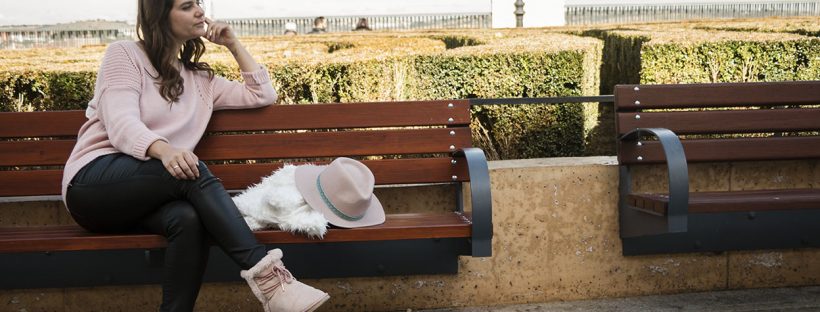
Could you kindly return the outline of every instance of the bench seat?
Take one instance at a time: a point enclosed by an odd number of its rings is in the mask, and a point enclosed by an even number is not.
[[[277,230],[263,230],[254,232],[259,241],[273,248],[282,248],[287,255],[289,268],[297,276],[314,278],[457,273],[460,256],[489,257],[492,252],[492,214],[488,165],[483,151],[472,146],[470,102],[464,100],[275,105],[258,109],[216,111],[194,152],[231,192],[242,191],[286,164],[327,164],[338,156],[358,159],[373,172],[378,193],[397,194],[412,190],[408,199],[420,202],[400,203],[401,197],[389,196],[392,202],[383,200],[387,222],[377,226],[350,229],[330,228],[324,239],[318,240]],[[90,233],[75,225],[31,226],[0,226],[0,262],[14,265],[0,266],[0,284],[0,288],[93,286],[114,283],[157,283],[166,243],[162,236],[144,233]],[[0,202],[40,201],[44,198],[59,198],[62,169],[75,143],[77,131],[85,120],[83,111],[54,112],[0,112],[0,185]],[[210,261],[204,280],[215,281],[239,280],[238,269],[218,248],[211,248]],[[53,281],[50,276],[80,270],[68,280]],[[121,272],[111,263],[130,262],[130,272]],[[26,272],[45,269],[39,278],[29,278]],[[13,220],[5,224],[38,223],[42,220]]]
[[[820,189],[780,189],[775,190],[728,191],[716,192],[689,192],[688,212],[691,214],[696,213],[714,213],[734,211],[754,211],[777,210],[812,209],[820,208]],[[668,215],[669,197],[668,193],[634,193],[628,195],[628,204],[644,211],[662,216]]]
[[[470,237],[470,215],[453,211],[452,213],[416,213],[387,215],[385,223],[377,226],[349,229],[330,228],[322,241],[277,230],[262,230],[253,232],[257,239],[264,244],[313,243],[347,242],[404,239],[459,238]],[[149,249],[164,248],[166,244],[165,238],[159,235],[141,233],[127,234],[107,234],[91,233],[74,224],[63,226],[17,227],[0,228],[0,253],[29,252],[41,252],[95,250],[138,249]]]

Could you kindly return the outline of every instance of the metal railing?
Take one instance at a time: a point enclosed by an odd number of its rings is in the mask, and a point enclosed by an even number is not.
[[[820,15],[820,1],[814,0],[787,0],[785,1],[770,1],[766,2],[754,1],[711,3],[686,3],[682,4],[670,3],[620,4],[572,5],[567,5],[565,11],[567,25],[601,24],[608,23],[623,23],[715,18],[746,18],[776,16],[799,16]]]
[[[131,28],[95,30],[56,30],[52,29],[40,30],[12,30],[4,31],[0,30],[0,49],[54,48],[60,48],[77,47],[88,45],[106,44],[115,41],[135,38],[135,31],[132,26]]]
[[[76,47],[87,45],[106,44],[117,40],[132,39],[136,38],[133,25],[103,29],[61,29],[49,25],[0,29],[0,49],[14,49],[56,47]],[[371,30],[411,30],[457,28],[490,28],[492,24],[491,12],[480,13],[432,14],[410,15],[350,16],[326,16],[327,32],[345,32],[354,30],[360,18],[366,18]],[[295,17],[285,18],[225,19],[231,25],[239,36],[260,36],[279,35],[284,33],[286,23],[291,22],[296,23],[298,34],[306,34],[312,30],[314,17]]]
[[[408,15],[353,16],[326,16],[326,32],[347,32],[353,30],[360,18],[366,18],[369,26],[372,30],[410,30],[456,28],[490,28],[492,24],[491,13],[481,13],[437,14]],[[306,34],[312,30],[314,17],[294,17],[292,18],[264,18],[242,19],[225,19],[240,36],[262,36],[283,34],[285,30],[285,24],[291,22],[296,24],[298,34]]]
[[[614,95],[598,95],[594,96],[575,96],[553,97],[516,98],[488,98],[490,99],[473,98],[467,99],[471,106],[492,105],[512,105],[535,104],[551,104],[574,103],[614,103]]]

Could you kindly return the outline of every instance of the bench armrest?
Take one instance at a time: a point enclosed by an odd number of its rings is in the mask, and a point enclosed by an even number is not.
[[[640,138],[646,135],[652,135],[658,138],[664,152],[668,169],[669,189],[669,203],[666,219],[660,223],[648,221],[645,217],[636,217],[632,220],[624,220],[633,217],[637,213],[645,214],[647,212],[638,212],[626,203],[626,198],[631,192],[631,178],[628,166],[622,165],[620,171],[619,202],[621,217],[621,237],[640,236],[650,234],[687,232],[688,223],[688,204],[689,190],[688,167],[683,147],[677,135],[669,129],[661,128],[637,128],[619,137],[620,141],[634,141],[639,142]]]
[[[472,228],[471,251],[473,257],[488,257],[492,255],[492,238],[493,234],[492,215],[492,205],[488,165],[484,152],[478,148],[465,148],[459,150],[454,153],[454,157],[463,157],[466,159],[468,170],[470,177],[470,188],[472,212]]]

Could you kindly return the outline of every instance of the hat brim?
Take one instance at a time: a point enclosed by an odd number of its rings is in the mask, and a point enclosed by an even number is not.
[[[316,186],[316,181],[320,174],[328,166],[305,165],[297,167],[295,173],[295,183],[297,188],[309,206],[323,214],[330,224],[338,227],[347,228],[352,228],[372,226],[381,224],[385,222],[385,215],[383,207],[378,199],[374,194],[369,206],[361,219],[354,221],[350,221],[343,219],[335,214],[325,203],[320,194]]]

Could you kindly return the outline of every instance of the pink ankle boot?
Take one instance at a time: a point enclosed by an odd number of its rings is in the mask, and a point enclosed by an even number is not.
[[[330,298],[328,294],[296,280],[284,266],[281,260],[283,252],[279,249],[273,249],[251,269],[241,271],[241,275],[248,283],[256,297],[262,302],[265,312],[285,311],[290,312],[313,311]]]

